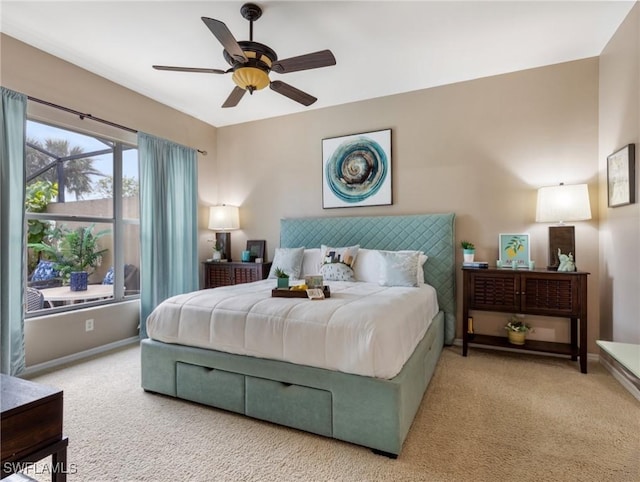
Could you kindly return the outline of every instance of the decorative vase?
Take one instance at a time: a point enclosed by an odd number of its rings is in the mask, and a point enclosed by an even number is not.
[[[289,278],[277,278],[277,288],[289,288]]]
[[[88,272],[84,271],[78,272],[70,272],[70,291],[86,291],[88,288]]]
[[[463,249],[463,254],[464,262],[473,262],[474,260],[475,250],[473,249]]]
[[[213,261],[220,261],[221,259],[221,251],[219,251],[214,249],[213,251],[212,258]]]
[[[521,332],[515,331],[508,331],[508,337],[509,341],[511,344],[520,345],[524,345],[525,343],[526,332],[522,331]]]

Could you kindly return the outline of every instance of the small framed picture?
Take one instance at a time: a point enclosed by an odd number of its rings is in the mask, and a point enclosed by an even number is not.
[[[635,202],[635,144],[629,144],[607,157],[607,171],[608,207],[616,207],[631,204]]]
[[[250,261],[255,263],[256,258],[261,258],[266,263],[265,255],[266,241],[264,240],[247,240],[246,246],[246,250],[250,252]]]
[[[530,238],[528,233],[501,233],[499,236],[499,258],[502,267],[507,267],[528,268],[530,259]]]

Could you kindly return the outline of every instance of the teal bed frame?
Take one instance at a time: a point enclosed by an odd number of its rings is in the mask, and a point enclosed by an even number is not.
[[[425,281],[437,289],[440,310],[414,352],[396,377],[388,380],[349,374],[279,361],[232,354],[145,339],[141,342],[142,386],[145,390],[192,401],[371,448],[375,452],[396,458],[400,451],[445,344],[451,344],[455,335],[455,286],[454,213],[416,215],[287,219],[281,220],[281,246],[315,248],[321,245],[344,246],[359,244],[362,248],[395,250],[402,249],[423,250],[429,257],[424,267]]]

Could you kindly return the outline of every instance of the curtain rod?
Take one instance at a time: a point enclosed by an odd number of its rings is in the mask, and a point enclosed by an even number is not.
[[[82,120],[86,118],[104,124],[127,131],[136,134],[139,132],[134,129],[100,118],[96,117],[90,114],[83,113],[75,110],[33,97],[27,96],[28,100],[42,104],[51,107],[76,115]],[[207,151],[196,149],[198,153],[207,156]]]

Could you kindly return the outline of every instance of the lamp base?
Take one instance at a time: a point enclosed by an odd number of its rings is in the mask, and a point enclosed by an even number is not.
[[[576,261],[575,244],[575,230],[574,226],[549,226],[549,263],[547,267],[548,270],[557,270],[560,263],[558,256],[558,250],[567,255],[570,253],[573,255],[574,262]]]
[[[221,233],[216,233],[216,245],[220,246],[222,254],[222,258],[228,260],[226,261],[231,261],[230,232],[223,232]]]

